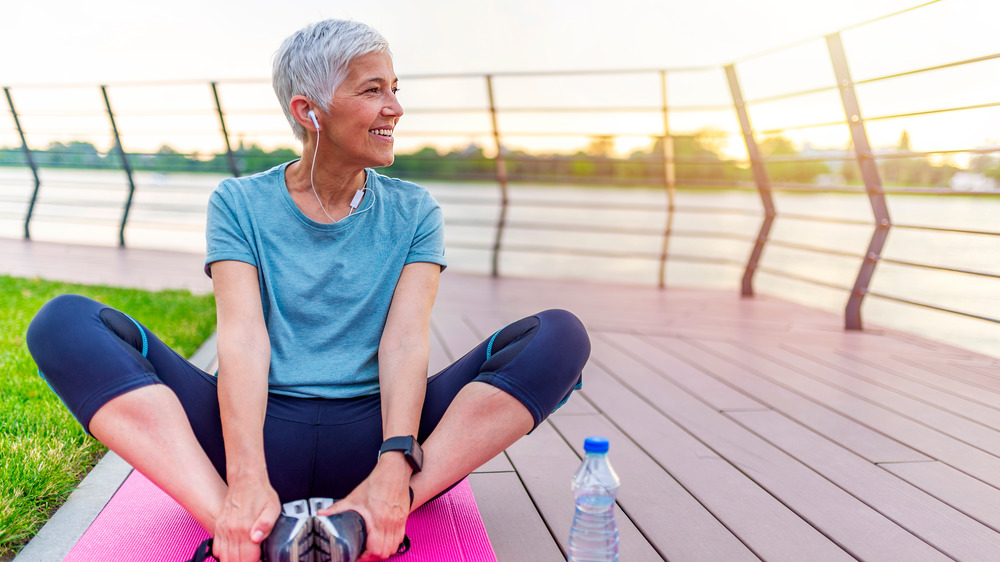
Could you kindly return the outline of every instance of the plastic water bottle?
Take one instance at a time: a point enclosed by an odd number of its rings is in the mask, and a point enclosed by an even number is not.
[[[614,515],[615,500],[620,481],[610,464],[607,454],[609,446],[608,440],[602,437],[590,437],[585,440],[584,448],[586,456],[573,478],[572,485],[575,497],[575,514],[570,532],[568,561],[573,562],[618,562],[619,535]]]

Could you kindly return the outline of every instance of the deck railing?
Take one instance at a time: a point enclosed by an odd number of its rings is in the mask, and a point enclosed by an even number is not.
[[[912,86],[900,85],[918,109],[861,112],[868,99],[885,99],[872,88],[929,76],[948,80],[953,69],[981,69],[982,74],[996,73],[1000,53],[982,53],[970,57],[857,78],[853,77],[845,34],[935,8],[933,3],[718,67],[401,76],[404,89],[417,88],[417,104],[405,108],[416,128],[399,127],[397,144],[477,142],[493,171],[487,176],[467,173],[438,179],[493,180],[498,186],[497,198],[442,196],[442,205],[497,205],[497,216],[484,219],[453,217],[449,224],[489,230],[491,241],[457,240],[451,246],[488,252],[492,275],[503,274],[502,257],[513,252],[655,261],[657,284],[666,286],[669,263],[688,263],[742,269],[741,294],[752,296],[759,273],[846,293],[845,327],[860,330],[862,302],[868,296],[1000,324],[998,314],[966,310],[871,289],[878,264],[890,264],[918,275],[931,271],[997,281],[1000,272],[886,255],[889,232],[908,231],[932,236],[961,235],[1000,241],[1000,229],[947,227],[893,221],[888,211],[895,196],[996,198],[1000,189],[960,192],[944,186],[887,186],[882,172],[892,160],[994,157],[1000,148],[978,141],[927,150],[883,150],[874,148],[869,125],[973,115],[997,116],[1000,93],[983,88],[981,100],[943,104]],[[20,144],[24,166],[31,170],[30,187],[10,196],[24,185],[4,186],[3,202],[24,202],[23,235],[28,239],[45,186],[38,156],[41,141],[86,139],[109,147],[107,159],[115,155],[128,190],[117,221],[119,244],[124,245],[136,186],[133,160],[156,152],[129,150],[130,146],[178,145],[196,147],[179,153],[190,158],[211,153],[226,155],[219,173],[238,175],[249,172],[241,147],[252,143],[273,148],[291,140],[266,80],[220,80],[99,85],[24,85],[3,87],[12,122],[8,144]],[[655,184],[665,195],[661,206],[617,201],[568,201],[558,198],[518,197],[511,188],[512,181],[587,182],[578,175],[529,175],[515,171],[527,159],[537,164],[545,158],[516,151],[516,146],[549,145],[564,136],[570,149],[581,139],[647,139],[653,148],[639,159],[598,155],[583,162],[593,167],[630,165],[641,171],[629,177],[597,176],[597,183]],[[663,224],[611,225],[517,220],[512,209],[574,208],[592,213],[661,213]],[[820,213],[783,212],[777,194],[851,194],[866,198],[872,214],[867,217],[833,217]],[[773,230],[783,222],[868,229],[869,243],[863,254],[846,248],[777,238]],[[769,248],[856,263],[850,284],[786,267],[768,266],[762,257]],[[780,134],[808,140],[811,131],[847,130],[842,152],[764,154],[762,141]],[[653,240],[652,249],[599,249],[551,244],[543,233],[596,233]],[[677,194],[700,190],[755,190],[761,200],[758,209],[683,203]],[[562,83],[640,85],[645,94],[621,103],[596,103],[580,92],[568,95]],[[677,216],[759,217],[757,230],[739,233],[678,228]],[[677,154],[677,141],[707,127],[723,138],[740,137],[715,156]],[[817,183],[800,183],[770,176],[774,165],[800,166],[818,162],[844,170],[840,176]],[[763,60],[804,50],[824,55],[784,71],[782,80],[756,79],[754,69]],[[742,245],[748,257],[675,250],[681,239],[720,240]],[[672,104],[672,84],[690,80],[713,85]],[[738,178],[719,173],[699,178],[678,174],[683,166],[745,171]],[[108,203],[52,199],[56,203],[108,213]],[[159,203],[156,208],[200,216],[202,207]],[[825,77],[802,86],[779,83],[799,73]],[[531,244],[509,241],[514,232],[534,232]],[[547,158],[554,170],[567,161],[559,154]],[[829,102],[836,97],[841,115],[833,119]],[[99,94],[100,105],[80,99]],[[755,129],[758,113],[769,125]],[[554,94],[540,84],[561,84]],[[127,107],[115,110],[117,95]],[[577,122],[598,123],[582,129]]]

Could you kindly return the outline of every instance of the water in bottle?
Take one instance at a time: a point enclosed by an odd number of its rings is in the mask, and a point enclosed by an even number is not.
[[[619,484],[619,479],[609,463],[607,453],[609,446],[608,440],[601,437],[590,437],[586,439],[584,447],[586,455],[580,467],[575,474],[572,481],[576,505],[574,518],[570,532],[568,560],[572,562],[617,562],[619,537],[614,514],[615,499]]]

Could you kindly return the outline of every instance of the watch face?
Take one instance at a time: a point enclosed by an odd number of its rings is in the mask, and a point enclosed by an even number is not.
[[[379,454],[390,451],[401,451],[415,472],[419,472],[422,467],[422,451],[418,443],[414,437],[410,436],[400,436],[390,438],[383,442]]]
[[[412,445],[411,450],[409,455],[415,463],[414,470],[417,471],[421,470],[422,466],[422,450],[418,442],[413,438],[411,445]]]

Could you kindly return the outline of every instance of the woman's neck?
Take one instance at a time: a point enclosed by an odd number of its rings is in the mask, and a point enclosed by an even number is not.
[[[336,222],[350,214],[352,210],[351,204],[355,199],[358,192],[363,190],[367,179],[365,169],[338,170],[329,166],[316,165],[313,169],[313,163],[309,154],[302,159],[289,165],[286,169],[285,179],[287,188],[297,206],[310,218],[319,222]]]

